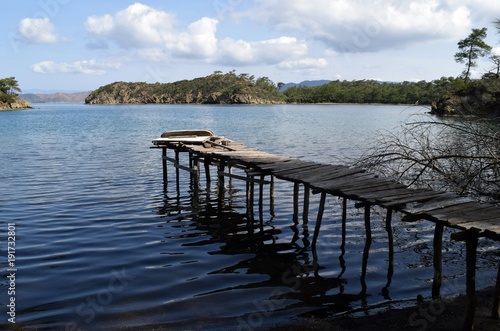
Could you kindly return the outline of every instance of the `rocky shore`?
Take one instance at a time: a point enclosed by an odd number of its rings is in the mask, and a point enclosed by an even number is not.
[[[13,100],[5,101],[0,101],[0,110],[15,110],[28,109],[32,108],[31,104],[28,102],[22,99],[15,97],[11,99]]]

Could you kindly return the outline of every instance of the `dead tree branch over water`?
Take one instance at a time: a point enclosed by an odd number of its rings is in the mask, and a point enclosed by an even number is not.
[[[375,142],[375,146],[365,155],[355,162],[355,166],[361,166],[387,176],[391,176],[408,185],[416,187],[424,187],[439,190],[444,190],[476,196],[482,199],[491,199],[500,200],[500,123],[495,121],[472,118],[428,118],[405,124],[398,133],[390,132],[383,135]]]

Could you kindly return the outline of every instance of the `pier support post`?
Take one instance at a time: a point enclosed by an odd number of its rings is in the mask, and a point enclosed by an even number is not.
[[[167,149],[166,147],[162,147],[162,159],[163,177],[164,185],[168,184],[167,183],[168,178],[167,171]]]
[[[223,160],[221,160],[218,166],[218,197],[219,209],[220,207],[221,209],[224,204],[224,189],[225,191],[224,184],[224,173],[225,165]]]
[[[321,192],[320,203],[317,218],[315,226],[314,235],[313,233],[312,247],[314,260],[316,261],[318,260],[316,248],[316,245],[319,234],[323,216],[324,212],[326,197],[326,193],[327,192],[323,191]]]
[[[304,196],[303,215],[303,224],[307,224],[309,220],[308,218],[309,210],[310,192],[310,187],[308,184],[304,184]]]
[[[199,196],[199,183],[200,174],[199,167],[199,158],[196,156],[190,156],[191,159],[192,157],[192,163],[193,175],[192,186],[193,184],[194,199],[196,206],[198,206]]]
[[[473,330],[475,312],[476,308],[476,290],[475,285],[476,273],[477,251],[478,237],[474,234],[470,233],[466,235],[466,246],[467,250],[466,254],[467,258],[466,275],[467,278],[466,283],[467,305],[465,321],[464,326],[464,330]]]
[[[386,231],[388,235],[388,266],[387,281],[386,285],[382,290],[383,295],[386,299],[390,299],[389,294],[389,287],[392,281],[392,277],[394,272],[394,244],[392,224],[392,220],[393,210],[388,208],[386,218]]]
[[[275,191],[274,184],[274,176],[272,175],[270,175],[270,213],[273,218],[275,216],[274,201],[274,189]]]
[[[265,175],[262,174],[260,177],[259,190],[259,215],[260,221],[262,224],[263,220],[263,197],[264,185]]]
[[[369,204],[365,204],[364,214],[365,224],[366,241],[363,252],[362,272],[361,277],[362,295],[366,294],[367,287],[365,279],[366,278],[368,261],[370,248],[371,247],[372,237],[370,217],[370,210],[371,208]]]
[[[295,224],[298,224],[298,210],[299,192],[299,184],[298,182],[294,182],[293,201],[293,220]]]
[[[440,295],[440,291],[442,284],[442,247],[443,242],[442,241],[444,226],[442,223],[435,223],[435,230],[433,242],[433,248],[434,252],[433,259],[434,271],[434,275],[432,287],[432,297],[437,299]]]
[[[339,257],[340,266],[342,271],[340,273],[338,277],[339,279],[345,273],[346,269],[346,265],[344,257],[346,252],[345,248],[346,244],[346,240],[347,210],[347,200],[346,198],[342,198],[342,242],[340,247],[341,253]]]
[[[180,182],[179,167],[176,166],[176,185],[177,191],[179,194],[180,190]],[[178,165],[180,164],[180,160],[179,151],[177,150],[175,150],[175,159],[176,165]]]
[[[207,188],[207,192],[210,187],[211,180],[210,175],[210,158],[206,157],[204,159],[205,175]]]
[[[496,319],[500,319],[500,262],[499,265],[497,276],[495,291],[494,296],[494,300],[492,312],[492,318]]]
[[[467,304],[465,314],[465,318],[463,326],[463,330],[473,330],[475,313],[477,300],[476,297],[476,287],[475,283],[476,279],[477,247],[478,241],[478,235],[471,231],[464,231],[466,232],[453,233],[451,237],[452,240],[465,241],[466,247],[466,288]]]

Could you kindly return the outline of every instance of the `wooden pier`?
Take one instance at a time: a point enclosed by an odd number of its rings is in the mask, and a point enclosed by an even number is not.
[[[476,303],[475,290],[476,263],[478,238],[485,237],[495,241],[500,241],[500,206],[494,204],[482,203],[451,193],[420,189],[412,189],[390,179],[377,176],[367,172],[363,169],[339,165],[324,164],[271,154],[247,147],[243,143],[232,141],[223,137],[214,136],[202,143],[185,141],[181,142],[154,140],[152,148],[162,149],[163,179],[167,183],[167,163],[171,162],[176,169],[176,179],[178,184],[179,176],[179,169],[189,171],[192,177],[195,200],[199,198],[200,171],[204,169],[206,182],[210,186],[211,176],[211,168],[217,168],[216,177],[219,188],[224,187],[225,178],[244,180],[247,184],[247,208],[253,215],[255,183],[259,185],[259,211],[262,215],[263,189],[264,185],[269,185],[271,214],[274,214],[274,179],[276,178],[294,183],[294,208],[297,212],[299,205],[299,188],[303,186],[303,214],[308,215],[310,193],[320,194],[320,204],[316,221],[312,245],[314,246],[319,235],[327,194],[344,198],[344,215],[346,199],[355,201],[358,208],[365,208],[365,222],[368,251],[371,240],[370,207],[376,205],[383,207],[387,210],[386,220],[390,243],[392,239],[391,221],[393,211],[404,213],[403,221],[414,222],[422,219],[435,223],[433,261],[435,270],[432,288],[432,297],[439,297],[442,280],[442,248],[444,227],[448,227],[460,230],[450,239],[464,241],[466,246],[466,284],[467,304],[464,322],[464,330],[473,330]],[[495,290],[495,301],[492,308],[492,318],[500,320],[500,265]],[[180,153],[189,153],[189,165],[180,164]],[[231,168],[243,169],[245,176],[233,174]],[[174,153],[174,157],[169,157],[167,152],[170,148]],[[220,200],[223,198],[224,190],[219,189]]]

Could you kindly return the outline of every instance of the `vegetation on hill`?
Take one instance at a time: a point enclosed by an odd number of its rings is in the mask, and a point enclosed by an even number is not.
[[[234,71],[224,74],[219,71],[206,77],[163,84],[161,83],[149,84],[141,82],[137,83],[116,82],[99,88],[91,93],[84,101],[88,104],[109,104],[126,103],[139,104],[158,103],[181,104],[264,104],[283,103],[284,99],[272,81],[266,77],[256,78],[247,74],[236,75]]]
[[[486,29],[474,29],[468,37],[458,42],[459,51],[455,55],[455,61],[465,64],[465,69],[457,80],[462,82],[456,88],[440,94],[432,106],[432,112],[439,115],[476,115],[463,117],[419,119],[405,124],[400,131],[380,135],[364,157],[357,161],[356,164],[387,175],[391,175],[410,185],[450,191],[474,196],[481,200],[500,202],[500,124],[498,120],[500,113],[500,55],[489,56],[494,65],[480,80],[470,80],[471,69],[477,66],[476,60],[489,54],[491,47],[485,43]],[[495,25],[500,33],[500,20],[495,20]]]
[[[6,78],[0,79],[0,110],[11,109],[20,109],[31,108],[30,104],[26,101],[19,98],[16,92],[21,92],[21,89],[19,88],[18,81],[13,77]]]
[[[372,80],[342,81],[337,80],[321,86],[315,87],[300,86],[298,87],[292,87],[283,92],[286,97],[286,101],[290,103],[372,103],[395,104],[413,104],[417,103],[430,105],[434,101],[439,99],[442,95],[455,93],[464,87],[463,79],[450,77],[443,77],[440,79],[429,82],[424,81],[414,82],[405,81],[401,83],[383,82]]]

